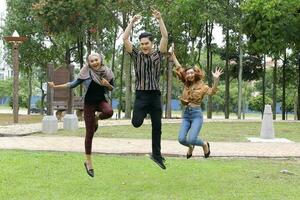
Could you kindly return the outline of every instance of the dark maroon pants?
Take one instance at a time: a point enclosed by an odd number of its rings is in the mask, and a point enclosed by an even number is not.
[[[85,103],[84,108],[84,117],[86,129],[85,144],[85,153],[89,155],[91,154],[92,144],[92,140],[94,135],[95,125],[95,112],[97,111],[101,112],[99,115],[99,119],[105,119],[109,118],[113,115],[113,111],[111,105],[107,102],[104,100],[97,104],[91,104]]]

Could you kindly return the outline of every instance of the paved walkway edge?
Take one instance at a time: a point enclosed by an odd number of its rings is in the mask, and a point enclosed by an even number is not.
[[[231,143],[223,142],[211,142],[211,157],[250,157],[273,158],[300,158],[300,143],[260,143],[238,142]],[[26,137],[4,137],[0,138],[0,149],[15,149],[22,150],[45,151],[79,152],[84,153],[84,137],[55,137],[28,136]],[[151,140],[147,139],[137,139],[115,138],[94,138],[93,143],[93,152],[102,154],[133,155],[141,155],[150,154],[151,150]],[[185,156],[188,149],[174,140],[162,140],[162,154],[168,156]],[[202,147],[196,147],[193,153],[193,157],[203,157],[203,152]]]

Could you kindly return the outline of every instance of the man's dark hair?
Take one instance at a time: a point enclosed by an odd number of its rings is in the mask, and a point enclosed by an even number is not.
[[[148,38],[152,43],[153,41],[153,35],[151,33],[147,32],[144,32],[139,35],[139,40],[141,40],[143,38]]]

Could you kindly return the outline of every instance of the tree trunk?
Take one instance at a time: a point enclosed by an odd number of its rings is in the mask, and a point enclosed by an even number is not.
[[[41,80],[40,84],[40,88],[42,93],[41,102],[41,108],[44,108],[45,97],[47,96],[45,93],[44,89],[43,91],[43,81]],[[44,109],[41,109],[40,114],[43,115],[44,113]],[[49,85],[48,88],[49,90]]]
[[[27,109],[28,107],[27,111],[27,114],[30,115],[31,104],[32,90],[32,79],[31,66],[28,66],[28,83],[29,91],[28,98]]]
[[[242,36],[240,31],[239,36],[239,66],[238,83],[238,119],[241,119],[242,100],[242,87],[243,83],[242,78],[243,67],[242,63],[243,59],[242,44]]]
[[[74,106],[73,100],[74,102],[73,98],[74,100],[74,91],[71,89],[69,89],[69,93],[68,108],[67,112],[68,114],[72,114],[74,113],[73,104]],[[70,77],[69,78],[71,82],[74,78],[74,65],[70,64],[68,66],[70,74]]]
[[[91,43],[91,34],[89,30],[87,30],[87,56],[91,54],[91,48],[92,50]]]
[[[167,99],[166,84],[166,81],[168,80],[166,80],[168,76],[167,73],[167,66],[165,67],[163,67],[162,72],[163,76],[162,80],[162,84],[161,99],[161,103],[163,105],[161,105],[163,109],[164,103],[164,99]],[[164,113],[162,113],[162,117],[164,114],[166,118],[167,109],[167,105],[164,110]],[[164,96],[165,94],[166,96]]]
[[[226,59],[225,68],[225,92],[224,109],[225,119],[229,119],[229,94],[230,96],[229,89],[230,85],[229,76],[230,78],[229,69],[229,30],[226,26],[226,45],[225,49],[226,53],[225,54]]]
[[[131,118],[131,114],[132,106],[131,107],[132,99],[132,89],[131,85],[132,75],[131,73],[132,69],[132,61],[130,57],[126,55],[125,60],[126,65],[125,70],[125,85],[126,89],[125,102],[125,117],[126,119],[130,119]],[[132,36],[131,34],[130,41],[132,41]],[[133,34],[133,27],[131,31]],[[128,63],[129,60],[129,65]],[[124,30],[125,32],[125,29]]]
[[[19,47],[17,43],[14,43],[13,46],[13,119],[14,123],[18,123],[19,104],[19,93],[18,95],[19,87],[19,49],[18,49]]]
[[[210,72],[208,74],[208,83],[209,87],[212,87],[213,82],[212,79],[213,79],[212,76],[211,71],[212,73],[212,54],[211,45],[210,48],[210,62],[209,66],[210,68]],[[210,94],[208,97],[208,103],[207,116],[210,120],[212,117],[212,112],[213,108],[212,110],[213,104],[213,98]],[[212,32],[211,33],[212,35]]]
[[[166,118],[172,118],[171,99],[172,101],[172,76],[173,78],[172,69],[172,62],[167,62],[167,70],[168,68],[167,73],[167,94],[166,111]]]
[[[123,105],[122,99],[123,91],[122,93],[123,83],[123,75],[124,63],[125,51],[125,47],[123,47],[122,50],[121,65],[120,81],[120,86],[119,101],[118,112],[118,116],[119,120],[121,117],[121,113]]]
[[[225,56],[226,60],[224,73],[225,77],[225,94],[224,107],[224,111],[225,119],[229,119],[229,115],[230,113],[229,109],[230,87],[230,82],[229,77],[230,79],[229,64],[229,30],[229,26],[228,22],[225,25],[226,32],[225,41],[226,39],[225,50]],[[226,16],[227,20],[229,20],[229,10],[226,10]],[[228,8],[230,5],[230,0],[227,0],[226,2]]]
[[[67,67],[71,62],[71,52],[69,46],[67,46],[69,45],[65,46],[65,63]]]
[[[300,51],[298,54],[298,88],[297,97],[298,101],[296,102],[298,102],[297,107],[297,119],[300,120]]]
[[[49,87],[48,83],[47,86],[47,115],[53,115],[53,101],[54,89]],[[53,82],[54,66],[53,64],[49,63],[48,62],[47,69],[47,82]],[[41,84],[41,88],[40,88],[42,92],[41,105],[42,109],[44,106],[44,101],[43,94],[44,96],[44,91]],[[42,84],[42,79],[41,82]]]
[[[265,101],[265,83],[266,67],[266,57],[267,56],[263,55],[263,62],[264,60],[263,66],[263,70],[262,85],[262,94],[263,100],[262,100],[263,102],[262,113],[264,113]]]
[[[249,83],[245,82],[244,91],[244,97],[242,103],[243,101],[243,119],[245,119],[246,108],[247,104],[247,97],[248,89],[247,91],[248,87],[247,88],[248,84]]]
[[[297,94],[295,91],[294,98],[294,120],[297,120],[297,103],[298,105],[297,98]]]
[[[73,67],[70,65],[71,61],[71,50],[68,45],[64,48],[66,49],[65,56],[65,66],[69,69],[70,75],[69,80],[71,81],[73,79],[74,67],[73,65]],[[73,110],[73,90],[70,89],[69,92],[69,98],[67,103],[68,105],[67,112],[68,114],[72,114]]]
[[[84,55],[83,54],[84,48],[82,38],[81,41],[78,37],[78,49],[79,57],[80,69],[82,69],[84,64],[84,57],[83,59]],[[80,88],[80,90],[79,95],[82,96],[83,94],[83,88],[81,83]]]
[[[198,46],[198,52],[197,61],[196,61],[199,65],[200,67],[201,65],[200,66],[201,57],[202,43],[202,35],[201,37],[197,46]]]
[[[193,59],[193,64],[196,59],[196,56],[194,55],[195,49],[195,38],[191,38],[191,55],[190,53],[191,57],[192,61]]]
[[[115,62],[116,50],[116,46],[117,36],[118,26],[115,27],[114,38],[113,46],[112,59],[112,70],[114,74],[115,72]],[[112,106],[112,103],[114,101],[112,101],[110,102]],[[112,95],[111,98],[113,100]]]
[[[131,87],[131,60],[129,56],[126,56],[125,59],[125,85],[126,89],[125,98],[125,117],[126,119],[130,119],[131,117],[131,98],[132,94]]]
[[[115,61],[116,47],[117,36],[118,26],[115,27],[114,38],[113,46],[112,59],[112,70],[115,74]]]
[[[212,85],[212,77],[211,73],[212,69],[211,64],[212,55],[211,50],[211,43],[212,37],[213,23],[207,20],[206,23],[206,39],[207,57],[207,74],[208,84],[210,88]],[[208,97],[207,110],[207,118],[210,119],[212,118],[212,100],[211,96]]]
[[[282,120],[285,120],[286,119],[285,115],[286,111],[286,100],[285,96],[286,90],[286,66],[287,62],[286,64],[287,60],[286,53],[285,51],[284,58],[282,72]]]
[[[273,104],[272,108],[273,112],[273,120],[276,120],[276,110],[277,96],[276,92],[277,86],[277,59],[274,60],[273,76],[273,95],[272,93],[273,97],[272,98]]]

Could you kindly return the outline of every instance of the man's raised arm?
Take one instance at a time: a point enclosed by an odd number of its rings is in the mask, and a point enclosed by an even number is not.
[[[133,27],[134,23],[140,19],[142,17],[139,15],[135,15],[131,20],[128,25],[124,32],[123,37],[123,38],[125,49],[128,53],[131,53],[132,51],[132,47],[133,49],[131,41],[129,39],[130,33]]]
[[[158,20],[159,24],[160,30],[162,37],[161,39],[159,48],[160,52],[165,53],[167,52],[168,39],[168,35],[167,30],[164,23],[162,18],[160,12],[156,10],[153,10],[153,16]]]

